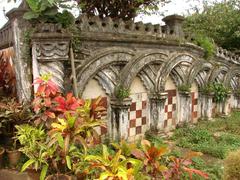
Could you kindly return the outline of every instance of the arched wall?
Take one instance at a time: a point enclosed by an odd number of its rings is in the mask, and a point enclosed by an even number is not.
[[[128,112],[129,126],[128,132],[129,140],[134,140],[143,136],[146,131],[150,128],[150,104],[149,95],[153,93],[167,93],[167,98],[164,107],[164,117],[163,128],[168,129],[175,128],[178,123],[180,114],[180,106],[178,86],[191,84],[190,93],[190,121],[195,124],[201,116],[201,106],[202,101],[199,90],[210,82],[218,81],[225,82],[229,79],[232,80],[236,70],[231,73],[227,73],[228,69],[225,65],[219,67],[193,55],[185,52],[183,53],[166,53],[162,51],[146,51],[136,52],[123,49],[119,51],[115,48],[114,51],[95,52],[95,56],[89,57],[89,60],[78,67],[78,84],[85,84],[85,89],[81,88],[79,92],[83,98],[94,98],[99,95],[106,97],[106,103],[110,112],[111,110],[109,102],[111,98],[115,96],[115,88],[120,85],[123,85],[123,87],[130,90],[130,97],[132,101]],[[212,112],[215,113],[216,109],[216,104],[213,103]],[[108,123],[110,123],[111,113],[108,113]]]

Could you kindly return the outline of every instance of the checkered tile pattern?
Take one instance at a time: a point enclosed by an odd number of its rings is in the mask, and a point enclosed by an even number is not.
[[[192,122],[196,122],[198,118],[198,92],[191,92],[192,105],[192,109],[191,114],[192,115],[191,118]]]
[[[130,107],[129,114],[129,137],[132,137],[137,135],[144,134],[147,129],[147,93],[136,93],[138,94],[133,94],[129,96],[132,98],[132,103]]]
[[[176,94],[176,89],[172,90],[167,90],[168,96],[165,103],[165,116],[164,127],[175,126],[176,124],[176,100],[177,102]]]
[[[95,128],[95,129],[100,136],[102,136],[106,134],[107,132],[107,127],[99,127],[101,126]],[[100,105],[106,109],[107,112],[107,108],[108,102],[107,101],[107,97],[102,97],[101,102],[100,100]],[[103,120],[107,120],[106,119],[107,114],[103,114],[103,116],[101,117]],[[107,123],[106,124],[107,126]]]

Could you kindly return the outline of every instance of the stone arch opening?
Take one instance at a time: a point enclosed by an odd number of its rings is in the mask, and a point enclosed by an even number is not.
[[[137,139],[138,139],[143,136],[144,136],[145,132],[149,129],[149,116],[148,112],[149,110],[148,105],[149,103],[147,90],[144,85],[140,78],[138,76],[133,79],[133,80],[130,86],[130,97],[132,100],[131,105],[129,111],[129,140],[131,141]]]
[[[186,75],[187,75],[189,71],[189,67],[190,67],[192,63],[196,61],[196,58],[190,54],[182,53],[183,54],[178,54],[171,57],[170,60],[165,63],[164,64],[159,71],[156,78],[156,87],[157,91],[161,91],[159,92],[166,90],[164,89],[165,87],[166,81],[171,72],[172,73],[179,76],[178,81],[175,82],[179,85],[185,83],[187,79]]]
[[[166,81],[165,88],[165,92],[167,93],[167,97],[165,102],[164,111],[164,122],[163,127],[166,128],[170,129],[174,128],[177,124],[177,85],[174,79],[173,80],[174,74],[171,73],[168,77]]]
[[[97,54],[93,57],[91,57],[85,61],[86,62],[82,64],[76,68],[77,73],[78,93],[81,96],[83,92],[83,90],[88,81],[92,78],[96,76],[97,73],[109,66],[115,64],[126,64],[132,58],[133,54],[131,51],[124,49],[121,49],[117,50],[104,51],[101,53]]]

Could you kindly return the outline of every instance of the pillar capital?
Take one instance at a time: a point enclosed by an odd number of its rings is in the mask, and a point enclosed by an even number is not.
[[[200,90],[201,95],[203,95],[205,97],[209,98],[213,98],[214,96],[214,92],[210,92],[208,93],[201,91]]]
[[[180,96],[189,97],[191,96],[191,92],[187,91],[178,91],[178,92]]]
[[[153,101],[160,101],[158,102],[162,101],[165,101],[167,98],[168,93],[164,92],[160,92],[162,93],[153,93],[149,94],[149,99]]]
[[[131,98],[126,98],[122,100],[120,100],[116,98],[111,98],[111,99],[110,103],[112,108],[123,109],[127,109],[131,106],[132,100]]]

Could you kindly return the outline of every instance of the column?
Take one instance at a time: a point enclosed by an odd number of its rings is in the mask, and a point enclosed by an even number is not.
[[[229,94],[231,93],[227,94],[227,96],[224,101],[223,104],[223,114],[227,116],[230,115],[231,109],[231,101],[230,103],[231,94]]]
[[[181,91],[179,91],[178,94],[179,94],[178,113],[178,123],[183,124],[181,123],[187,122],[191,122],[191,109],[192,105],[191,107],[192,102],[191,97],[191,92]]]
[[[239,111],[240,109],[240,95],[235,95],[236,101],[237,101],[236,103],[236,107]]]
[[[164,122],[165,104],[167,97],[167,93],[158,93],[154,94],[150,94],[149,96],[150,102],[150,129],[155,132],[158,132],[164,128]]]
[[[214,94],[213,93],[209,94],[203,94],[201,93],[201,117],[208,120],[212,119],[212,114],[213,98]]]
[[[114,140],[118,140],[116,141],[123,140],[127,140],[128,136],[129,122],[129,109],[132,101],[131,98],[126,98],[122,100],[123,101],[113,98],[112,97],[110,104],[111,102],[111,118],[110,133],[110,137]]]
[[[31,28],[31,26],[28,21],[26,21],[23,17],[24,13],[27,11],[23,1],[19,8],[14,9],[8,12],[6,15],[9,19],[9,23],[11,24],[11,29],[13,38],[13,45],[15,56],[14,55],[13,60],[16,76],[16,80],[17,96],[19,101],[22,102],[27,102],[31,101],[32,95],[32,74],[31,70],[30,41],[28,35],[29,28]]]
[[[64,92],[64,79],[66,72],[67,67],[70,67],[70,59],[69,55],[71,35],[63,31],[62,27],[58,24],[51,24],[42,24],[36,28],[36,32],[32,36],[32,61],[33,75],[34,79],[40,75],[48,73],[52,74],[52,78],[53,82],[57,85],[62,92]]]

